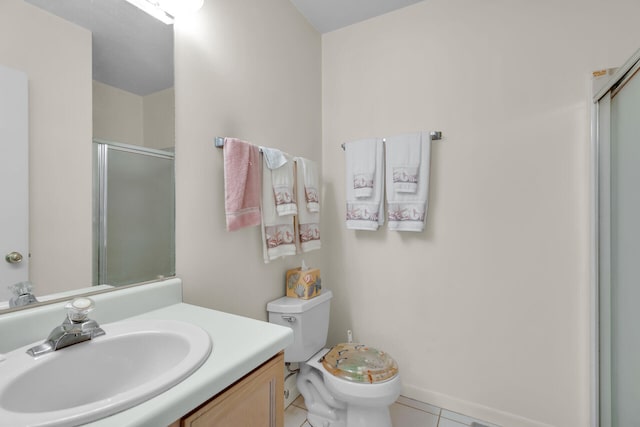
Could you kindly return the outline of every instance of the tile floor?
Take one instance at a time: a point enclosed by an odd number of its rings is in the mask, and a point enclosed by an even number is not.
[[[467,427],[471,426],[476,427],[499,427],[499,426],[473,418],[401,396],[390,408],[392,422],[394,427]],[[306,409],[304,405],[304,400],[301,395],[285,410],[285,427],[312,427],[306,420]]]

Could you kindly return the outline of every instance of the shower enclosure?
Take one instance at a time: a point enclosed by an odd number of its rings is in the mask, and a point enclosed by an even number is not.
[[[640,312],[640,221],[640,120],[640,50],[618,70],[595,96],[594,125],[596,169],[596,245],[596,281],[595,292],[597,304],[595,328],[599,340],[596,356],[598,395],[593,398],[598,402],[594,416],[600,427],[624,427],[640,425]]]
[[[119,286],[142,282],[175,275],[175,240],[174,153],[167,151],[95,140],[94,146],[94,253],[93,284]]]

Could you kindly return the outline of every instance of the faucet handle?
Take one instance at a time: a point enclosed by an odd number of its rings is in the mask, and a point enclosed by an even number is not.
[[[38,302],[37,298],[32,294],[33,288],[31,282],[27,281],[23,281],[9,286],[8,288],[14,295],[9,301],[9,307],[15,307],[24,306]]]
[[[92,299],[85,297],[78,297],[80,298],[75,298],[64,307],[67,309],[67,316],[70,321],[75,322],[82,322],[87,319],[88,313],[94,309],[95,305],[94,301]]]
[[[29,281],[22,281],[9,286],[10,291],[13,292],[15,296],[20,296],[30,294],[32,293],[33,289],[32,283]]]

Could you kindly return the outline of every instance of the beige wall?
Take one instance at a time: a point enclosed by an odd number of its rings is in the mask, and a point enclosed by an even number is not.
[[[321,55],[320,36],[287,0],[243,0],[207,1],[192,21],[176,22],[175,53],[176,125],[176,270],[184,281],[184,301],[266,320],[266,302],[283,295],[285,269],[301,265],[301,256],[291,257],[265,265],[262,260],[260,229],[255,227],[227,233],[225,226],[223,170],[223,151],[214,147],[214,136],[232,136],[321,161]],[[304,256],[310,266],[322,267],[320,251]]]
[[[143,97],[132,93],[97,81],[93,81],[93,137],[109,141],[144,146],[143,105]]]
[[[86,30],[62,20],[20,0],[1,0],[0,5],[0,63],[27,73],[29,80],[29,112],[30,248],[30,277],[37,295],[90,286],[92,265],[91,226],[92,159],[91,154],[91,34]]]
[[[324,36],[321,62],[319,36],[286,0],[234,2],[230,0],[207,3],[194,22],[179,23],[176,41],[177,127],[177,270],[185,281],[185,301],[264,319],[266,302],[282,294],[284,270],[300,264],[301,256],[262,265],[258,228],[226,233],[223,210],[222,151],[213,148],[213,136],[233,135],[324,162],[323,251],[306,256],[308,263],[322,268],[324,284],[335,291],[330,343],[343,340],[346,328],[352,328],[357,339],[388,349],[401,363],[405,395],[510,426],[587,426],[588,408],[588,74],[593,69],[619,65],[636,49],[639,31],[632,21],[640,7],[626,2],[570,1],[547,3],[492,1],[430,1]],[[90,209],[91,179],[90,126],[91,96],[89,34],[66,24],[55,28],[55,34],[76,42],[76,49],[60,48],[49,33],[40,34],[57,20],[17,0],[6,0],[0,4],[1,57],[3,64],[26,71],[30,76],[32,276],[37,286],[90,282]],[[417,235],[350,232],[344,229],[343,151],[338,146],[348,139],[423,129],[440,129],[447,139],[434,145],[429,224],[425,232]],[[60,245],[70,241],[75,250],[71,263]],[[60,109],[60,100],[72,97],[78,105]],[[323,74],[323,107],[320,111],[320,69]],[[33,47],[41,54],[35,61],[25,46]]]
[[[638,48],[640,3],[601,0],[548,2],[486,0],[431,0],[323,36],[323,153],[325,198],[323,226],[333,235],[325,249],[325,281],[335,292],[330,337],[332,342],[344,340],[346,328],[352,328],[357,339],[387,350],[399,360],[405,395],[511,427],[534,426],[583,427],[589,425],[589,112],[588,96],[590,71],[621,64]],[[442,130],[446,139],[433,144],[429,217],[426,231],[419,234],[389,232],[386,228],[375,233],[349,231],[344,228],[344,155],[339,143],[353,139],[421,130]]]
[[[144,145],[151,148],[164,149],[174,147],[175,143],[175,92],[174,88],[170,88],[147,95],[143,97],[143,116],[144,138]]]
[[[223,206],[222,151],[213,147],[214,136],[235,136],[323,161],[323,250],[305,257],[308,264],[322,268],[324,286],[334,291],[330,344],[344,340],[346,328],[352,328],[357,339],[387,349],[400,362],[405,395],[509,426],[584,426],[588,424],[589,351],[588,198],[589,130],[588,75],[594,69],[620,65],[638,46],[638,3],[565,0],[561,2],[432,0],[323,36],[318,35],[287,0],[209,1],[193,21],[176,24],[177,270],[185,282],[185,301],[265,320],[265,302],[282,295],[285,269],[300,265],[300,256],[263,265],[259,228],[226,233]],[[37,286],[87,285],[91,277],[91,123],[90,35],[18,0],[0,2],[0,59],[4,65],[23,70],[30,76],[30,99],[32,278]],[[426,232],[415,235],[344,230],[344,155],[339,143],[355,138],[424,129],[442,129],[446,140],[434,144],[429,222]],[[61,244],[73,247],[71,260]],[[61,99],[74,103],[61,109]],[[62,45],[58,36],[75,45]]]
[[[174,147],[174,88],[169,88],[144,96],[138,95],[94,80],[93,85],[93,134],[94,138],[115,142],[144,146],[159,149]]]

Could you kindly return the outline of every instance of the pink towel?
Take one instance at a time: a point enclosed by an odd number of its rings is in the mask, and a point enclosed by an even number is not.
[[[261,225],[260,200],[261,188],[260,173],[260,155],[258,147],[244,141],[233,138],[225,138],[224,148],[225,211],[226,215],[227,231],[233,231],[245,227]]]

